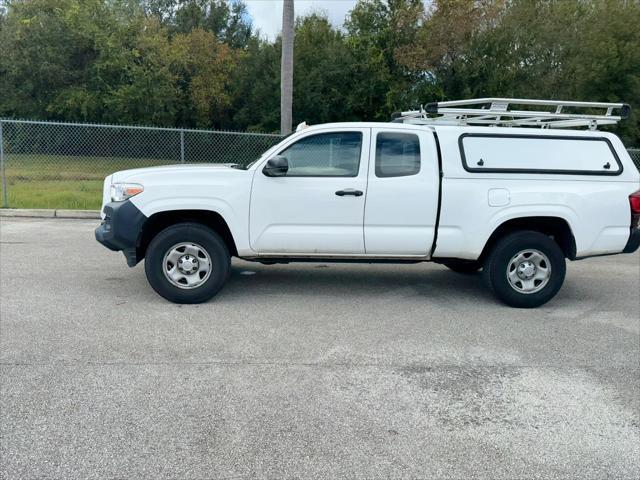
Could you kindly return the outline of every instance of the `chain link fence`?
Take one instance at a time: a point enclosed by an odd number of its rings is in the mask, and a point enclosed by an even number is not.
[[[116,171],[125,169],[182,163],[225,163],[248,164],[282,139],[280,135],[270,134],[129,126],[11,120],[0,120],[0,154],[2,158],[2,206],[12,208],[48,208],[99,209],[101,200],[102,184],[105,176]]]
[[[636,167],[640,172],[640,148],[629,148],[628,151]]]
[[[2,206],[6,208],[46,208],[99,209],[101,201],[102,183],[105,176],[115,171],[133,168],[182,163],[228,163],[247,164],[258,158],[263,152],[280,141],[283,137],[272,134],[129,126],[11,120],[0,120],[0,165]],[[635,164],[640,171],[640,149],[628,149]]]

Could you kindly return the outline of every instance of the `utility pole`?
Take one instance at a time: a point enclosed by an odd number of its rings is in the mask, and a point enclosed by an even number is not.
[[[292,106],[293,84],[293,58],[294,36],[294,0],[283,0],[282,42],[281,69],[281,133],[284,135],[291,133],[292,125]]]

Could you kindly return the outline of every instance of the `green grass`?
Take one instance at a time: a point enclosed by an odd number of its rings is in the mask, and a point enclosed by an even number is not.
[[[9,208],[75,209],[97,210],[101,207],[102,181],[71,181],[35,180],[33,181],[23,181],[13,184],[9,182],[7,187]]]
[[[8,203],[10,208],[82,209],[96,210],[100,208],[102,197],[102,187],[105,176],[119,170],[175,163],[171,161],[152,159],[113,158],[97,157],[78,157],[51,155],[13,155],[5,155],[5,167],[7,178]],[[3,193],[0,185],[0,199]]]

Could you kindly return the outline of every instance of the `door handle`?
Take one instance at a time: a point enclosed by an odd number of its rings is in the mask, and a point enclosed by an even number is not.
[[[357,197],[364,195],[362,191],[350,188],[349,188],[347,189],[340,190],[335,192],[336,195],[341,196],[345,196],[349,195]]]

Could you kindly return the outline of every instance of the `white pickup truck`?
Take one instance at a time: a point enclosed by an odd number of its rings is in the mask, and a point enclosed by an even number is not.
[[[176,303],[198,303],[212,298],[228,280],[231,256],[266,264],[297,261],[410,262],[434,261],[462,274],[481,271],[487,284],[500,301],[515,307],[536,307],[554,298],[565,278],[565,259],[576,260],[593,256],[635,252],[640,244],[640,175],[621,141],[613,134],[595,130],[596,125],[613,123],[629,114],[627,105],[494,99],[430,104],[425,111],[403,112],[391,123],[334,123],[301,128],[247,166],[212,164],[166,166],[120,171],[105,178],[102,223],[96,230],[96,239],[112,250],[123,251],[130,267],[144,259],[147,279],[157,293]],[[508,102],[553,107],[553,111],[511,110]],[[564,113],[571,107],[606,108],[604,115]],[[565,129],[587,124],[591,130]],[[611,115],[616,108],[622,108],[621,116]]]

